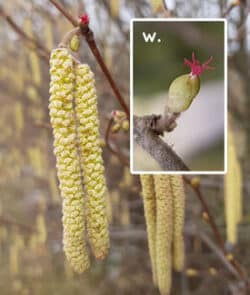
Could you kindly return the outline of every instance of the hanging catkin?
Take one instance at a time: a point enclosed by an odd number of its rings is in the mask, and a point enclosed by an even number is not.
[[[45,21],[45,26],[44,31],[45,41],[48,49],[51,50],[53,47],[54,41],[53,34],[53,30],[50,19],[47,18]]]
[[[51,121],[54,137],[54,151],[57,161],[57,165],[58,177],[60,184],[61,195],[63,200],[63,241],[65,254],[71,265],[76,272],[81,273],[89,267],[89,259],[86,247],[85,238],[85,221],[83,207],[83,202],[84,204],[79,160],[76,143],[76,127],[73,109],[73,102],[74,82],[75,78],[74,74],[72,57],[65,48],[59,48],[52,51],[50,61],[50,73],[51,77],[50,88],[50,101],[49,105]]]
[[[24,125],[23,110],[22,103],[19,101],[18,100],[15,104],[15,123],[16,131],[18,136],[21,136],[22,130],[23,132]]]
[[[150,0],[151,4],[152,7],[154,12],[156,13],[164,10],[164,6],[163,1],[165,0]]]
[[[184,260],[185,256],[184,245],[183,231],[185,214],[185,198],[183,181],[182,176],[176,175],[171,175],[170,180],[173,198],[173,268],[177,271],[182,271],[184,267]]]
[[[49,171],[49,178],[48,182],[51,198],[53,203],[58,203],[60,201],[58,187],[57,188],[57,183],[56,174],[54,170],[50,170],[52,171]]]
[[[171,250],[173,231],[173,220],[172,211],[173,207],[172,200],[172,193],[170,183],[170,177],[167,175],[154,175],[154,180],[156,199],[156,209],[157,213],[156,222],[156,265],[157,279],[158,285],[161,295],[169,294],[171,287],[171,280],[172,276],[171,272],[172,262],[172,255]]]
[[[228,133],[228,171],[225,177],[225,210],[226,222],[227,240],[233,244],[237,243],[237,224],[241,221],[242,215],[242,187],[241,189],[242,183],[242,179],[240,166],[239,162],[237,158],[234,139],[232,131],[229,124]]]
[[[119,16],[120,4],[120,0],[110,0],[110,11],[113,18],[117,18]]]
[[[140,175],[140,178],[142,187],[142,191],[144,208],[144,212],[146,221],[148,240],[149,252],[151,261],[151,265],[154,283],[157,285],[156,262],[156,201],[154,185],[154,179],[152,175]]]
[[[29,50],[28,52],[30,65],[32,74],[31,76],[34,82],[37,86],[40,86],[41,82],[41,76],[40,61],[38,56],[35,50]],[[33,37],[32,24],[31,20],[30,18],[26,18],[24,21],[24,28],[25,32],[29,37]]]
[[[87,221],[88,235],[91,247],[94,254],[97,259],[103,259],[107,255],[109,248],[109,238],[107,214],[106,209],[105,194],[107,189],[104,174],[104,168],[102,156],[102,151],[99,144],[99,121],[97,107],[97,99],[95,87],[94,75],[87,64],[79,64],[75,66],[76,81],[75,92],[75,108],[78,125],[77,131],[79,144],[81,155],[81,166],[84,176],[85,192],[87,196]]]

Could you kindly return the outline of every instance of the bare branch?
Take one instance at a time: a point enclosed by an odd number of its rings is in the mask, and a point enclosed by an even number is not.
[[[0,5],[0,16],[2,16],[17,34],[27,42],[28,42],[28,45],[34,45],[35,49],[37,49],[39,54],[44,58],[45,58],[47,62],[50,54],[50,53],[48,49],[41,43],[37,40],[27,35],[14,21],[3,9]]]
[[[189,169],[179,156],[174,152],[170,146],[159,137],[159,130],[156,126],[152,126],[152,122],[157,122],[157,118],[160,118],[160,116],[151,115],[153,116],[138,117],[134,115],[134,139],[138,145],[142,147],[146,151],[156,160],[164,171],[188,171]],[[168,126],[165,121],[164,129],[166,129],[174,123],[171,119]],[[161,130],[163,130],[161,126]]]

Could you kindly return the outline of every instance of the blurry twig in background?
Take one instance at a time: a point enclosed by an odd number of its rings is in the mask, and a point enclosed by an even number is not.
[[[213,217],[211,213],[201,190],[199,182],[198,182],[194,185],[191,180],[187,177],[183,175],[183,178],[188,185],[193,189],[200,202],[205,213],[207,223],[209,224],[212,230],[216,240],[221,250],[225,257],[231,264],[236,270],[242,279],[246,281],[248,280],[248,277],[246,272],[236,259],[232,256],[231,255],[229,260],[227,257],[228,253],[225,247],[225,245],[223,237],[222,237]]]
[[[50,53],[48,49],[41,43],[38,40],[34,39],[26,34],[13,20],[10,16],[6,14],[2,7],[0,5],[0,16],[2,16],[8,23],[16,33],[24,39],[24,41],[28,42],[29,47],[33,47],[34,45],[34,49],[37,49],[37,53],[46,61],[48,62],[49,57]]]
[[[2,216],[0,216],[0,224],[5,224],[11,226],[17,227],[22,230],[26,231],[30,233],[36,232],[36,229],[33,227],[29,225],[23,224],[19,222],[9,218]]]

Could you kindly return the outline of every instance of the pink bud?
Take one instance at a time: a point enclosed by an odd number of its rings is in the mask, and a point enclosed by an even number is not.
[[[87,13],[84,13],[84,14],[80,16],[81,23],[84,25],[90,24],[89,23],[89,17]]]
[[[192,56],[192,61],[189,60],[185,58],[184,60],[184,64],[190,67],[191,71],[191,74],[194,76],[199,76],[206,70],[213,70],[214,68],[215,67],[210,67],[208,64],[212,61],[213,57],[211,56],[207,61],[202,64],[201,64],[199,60],[196,59],[195,54],[193,51]]]

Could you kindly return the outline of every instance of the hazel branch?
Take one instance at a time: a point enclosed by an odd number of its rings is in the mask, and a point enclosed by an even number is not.
[[[22,230],[29,232],[29,233],[36,232],[36,230],[31,226],[24,224],[21,223],[6,217],[2,216],[0,216],[0,224],[5,224],[9,226],[12,226],[20,228]]]
[[[224,255],[226,259],[228,254],[226,249],[225,246],[224,240],[217,226],[213,216],[212,215],[200,187],[200,185],[201,184],[193,185],[191,181],[188,177],[184,176],[183,177],[184,181],[193,189],[202,206],[203,209],[206,214],[207,218],[207,222],[209,226],[210,226],[214,236],[217,243]],[[246,271],[234,257],[232,257],[229,261],[231,264],[236,270],[242,279],[246,281],[248,278]]]
[[[133,120],[134,124],[134,139],[136,143],[140,146],[154,158],[159,164],[164,171],[188,171],[189,169],[180,157],[174,152],[170,146],[158,136],[161,135],[166,131],[172,131],[176,125],[175,121],[179,115],[179,113],[174,113],[169,116],[151,115],[142,117],[134,116]]]
[[[117,86],[117,85],[109,71],[104,61],[96,44],[96,43],[93,32],[89,27],[88,23],[83,24],[81,23],[67,11],[66,11],[64,7],[56,1],[54,0],[48,0],[72,23],[73,26],[77,27],[79,26],[81,30],[82,36],[84,36],[90,49],[92,53],[95,57],[97,61],[108,81],[119,102],[127,116],[129,119],[129,109],[120,91]]]

